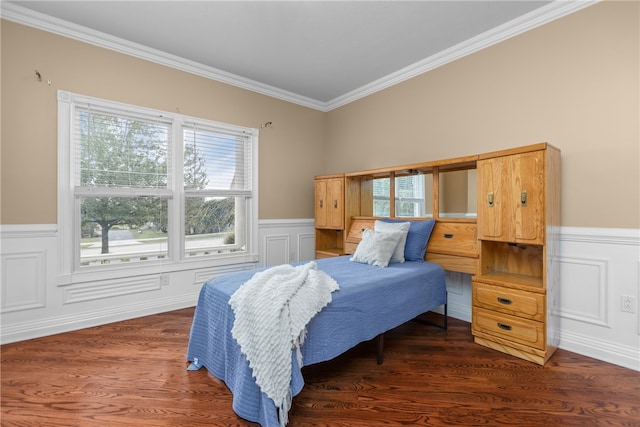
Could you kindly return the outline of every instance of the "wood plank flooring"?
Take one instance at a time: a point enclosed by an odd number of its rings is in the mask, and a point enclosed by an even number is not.
[[[410,322],[386,333],[384,365],[376,365],[375,341],[364,343],[330,362],[304,367],[305,389],[294,399],[288,426],[441,426],[640,426],[640,373],[559,349],[544,367],[473,344],[469,323],[450,318],[448,332],[416,322]],[[205,370],[187,372],[185,357],[193,309],[186,309],[48,337],[1,346],[1,426],[8,426],[199,426],[257,426],[237,417],[231,407],[231,394],[224,383],[210,376]],[[435,321],[440,321],[439,315],[428,314]]]

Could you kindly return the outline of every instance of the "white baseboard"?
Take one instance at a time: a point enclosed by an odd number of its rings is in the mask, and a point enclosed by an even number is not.
[[[195,306],[197,302],[198,292],[187,294],[178,297],[173,297],[106,308],[101,310],[79,313],[68,315],[63,314],[56,316],[13,323],[2,327],[2,343],[9,343],[67,332],[137,318]]]
[[[564,331],[560,330],[560,348],[589,357],[621,366],[627,368],[640,371],[640,352],[638,347],[630,346],[603,340],[569,331]]]

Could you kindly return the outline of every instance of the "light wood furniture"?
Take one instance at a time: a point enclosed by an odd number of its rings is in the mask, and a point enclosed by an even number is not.
[[[436,224],[430,238],[425,259],[439,264],[446,270],[472,274],[472,331],[476,343],[541,364],[547,361],[558,345],[558,319],[555,314],[559,291],[558,232],[560,221],[560,150],[546,143],[532,145],[477,155],[341,174],[317,176],[315,180],[316,258],[354,253],[365,228],[373,228],[375,220],[382,217],[411,220],[436,219]],[[398,213],[402,199],[398,183],[407,177],[419,175],[425,188],[423,212],[417,218]],[[382,197],[374,194],[374,180],[384,180],[389,192]],[[374,203],[382,198],[387,211],[381,216],[374,216]]]
[[[554,313],[559,291],[559,269],[557,263],[560,193],[559,195],[560,151],[550,145],[543,143],[530,146],[480,155],[478,162],[478,235],[480,250],[480,269],[472,279],[472,332],[476,343],[543,365],[558,347],[558,320]]]
[[[336,175],[323,175],[315,177],[316,243],[316,258],[354,253],[364,228],[373,228],[375,220],[382,216],[374,216],[374,179],[389,180],[388,207],[388,214],[383,216],[397,219],[416,220],[436,219],[436,224],[432,233],[426,260],[439,263],[445,269],[473,274],[477,271],[479,255],[477,241],[475,200],[468,206],[467,191],[461,192],[459,186],[447,192],[446,181],[453,181],[451,174],[458,172],[464,174],[469,171],[475,171],[477,155],[397,166]],[[396,216],[396,203],[400,203],[400,197],[396,197],[396,180],[413,175],[424,177],[425,193],[425,217]],[[330,180],[340,180],[343,184],[343,227],[329,225],[327,220],[326,201]],[[444,202],[446,191],[448,204],[460,208],[463,212],[447,213]],[[475,195],[475,180],[471,189]]]
[[[344,202],[345,198],[344,193],[344,174],[316,176],[314,186],[315,190],[314,194],[315,212],[315,230],[316,258],[322,258],[341,255],[344,254],[343,248],[345,216]]]

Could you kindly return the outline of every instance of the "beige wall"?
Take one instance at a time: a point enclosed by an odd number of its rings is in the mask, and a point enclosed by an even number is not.
[[[326,157],[327,172],[352,171],[474,154],[546,141],[562,149],[562,225],[576,227],[640,228],[640,212],[639,59],[639,27],[640,11],[638,2],[605,2],[597,4],[328,113]]]
[[[260,219],[313,217],[313,176],[322,173],[345,172],[474,154],[543,141],[551,142],[562,150],[562,226],[640,228],[639,17],[639,2],[603,2],[330,112],[323,113],[7,21],[2,21],[1,191],[0,224],[47,224],[56,222],[56,89],[61,89],[251,127],[272,120],[274,126],[260,131]],[[45,81],[38,83],[33,72],[39,69]]]
[[[272,121],[274,126],[260,130],[260,213],[260,219],[295,218],[313,218],[313,176],[323,172],[322,155],[326,114],[214,81],[7,21],[2,21],[1,116],[1,191],[0,224],[52,224],[57,222],[56,194],[57,168],[57,90],[61,89],[77,93],[240,125],[259,128],[265,122]],[[43,81],[38,83],[34,70],[41,72]],[[45,82],[51,79],[51,87]]]

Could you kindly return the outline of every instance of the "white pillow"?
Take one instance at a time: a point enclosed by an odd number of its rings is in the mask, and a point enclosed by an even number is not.
[[[393,232],[379,232],[369,229],[364,229],[361,240],[357,247],[355,252],[350,261],[365,263],[382,267],[387,267],[397,244],[402,236],[402,232],[397,231]]]
[[[402,232],[402,236],[397,245],[391,257],[390,262],[398,262],[402,263],[405,262],[404,254],[407,237],[411,222],[397,222],[393,223],[376,220],[374,224],[374,230],[382,232]]]

